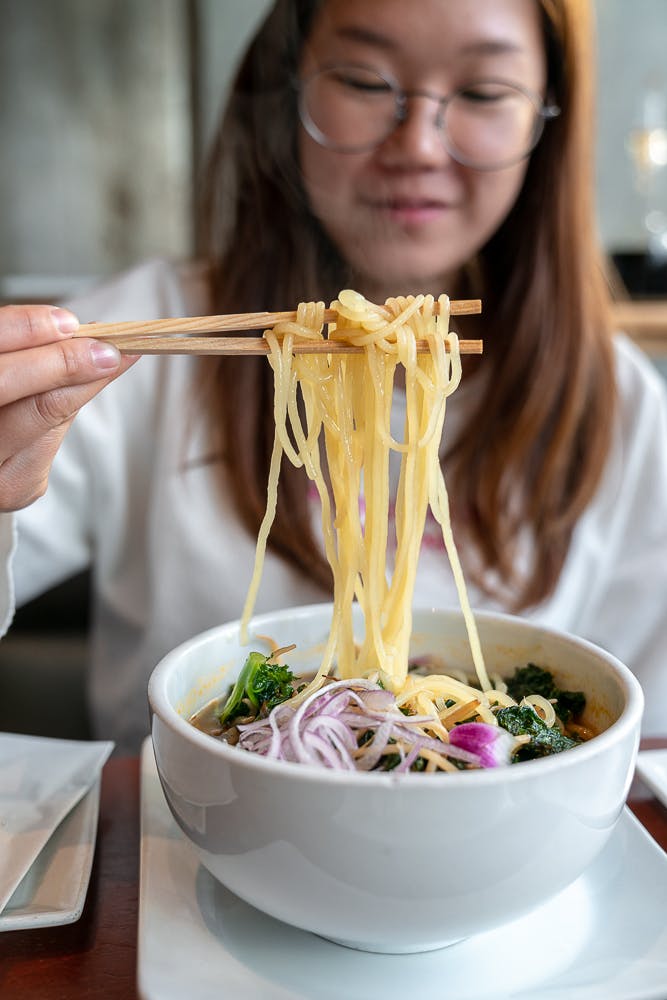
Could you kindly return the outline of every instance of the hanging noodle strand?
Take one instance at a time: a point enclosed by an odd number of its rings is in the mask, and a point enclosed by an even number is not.
[[[449,328],[449,298],[441,295],[436,314],[434,297],[421,295],[388,299],[384,305],[373,304],[353,290],[343,290],[333,304],[339,320],[329,326],[328,338],[363,347],[362,355],[293,354],[294,341],[302,337],[323,339],[324,302],[300,304],[295,322],[281,324],[266,332],[275,384],[275,436],[270,468],[266,512],[258,535],[255,564],[243,613],[241,641],[247,642],[247,626],[255,605],[269,533],[275,514],[279,473],[282,456],[304,470],[317,489],[321,502],[324,545],[334,580],[333,616],[328,640],[317,675],[291,704],[303,703],[319,687],[335,665],[339,679],[365,678],[374,671],[397,696],[397,704],[426,706],[437,721],[437,705],[448,705],[443,716],[476,701],[479,718],[495,723],[490,706],[503,699],[489,680],[452,533],[448,495],[439,457],[447,402],[461,380],[461,365],[457,337]],[[416,678],[407,673],[412,620],[412,603],[421,541],[429,508],[440,525],[466,624],[473,662],[481,691],[443,674]],[[394,439],[391,429],[392,396],[399,367],[405,374],[406,413],[403,440]],[[392,573],[387,572],[390,518],[390,453],[401,456],[395,512],[395,558]],[[361,607],[365,628],[361,645],[356,645],[353,624],[353,603]],[[429,352],[417,353],[418,339],[428,340]]]

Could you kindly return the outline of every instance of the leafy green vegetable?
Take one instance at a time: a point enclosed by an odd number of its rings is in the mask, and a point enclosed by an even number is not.
[[[530,742],[520,745],[514,755],[514,761],[523,761],[543,757],[560,752],[578,745],[579,741],[566,736],[555,726],[549,728],[530,705],[522,706],[518,705],[499,709],[496,717],[499,725],[515,736],[530,735]]]
[[[383,756],[379,765],[376,769],[383,771],[391,771],[401,763],[402,759],[399,753],[391,753]],[[425,770],[427,763],[425,758],[418,756],[412,764],[410,770],[414,772],[421,772]],[[396,742],[391,740],[388,742]]]
[[[289,667],[268,662],[269,657],[257,652],[251,652],[248,656],[235,684],[219,716],[221,725],[225,725],[240,715],[258,715],[261,709],[267,714],[278,704],[292,697],[294,691],[292,683],[295,678]]]
[[[550,672],[530,662],[527,666],[517,669],[511,679],[507,681],[508,692],[515,701],[519,702],[528,695],[537,694],[553,702],[556,713],[563,723],[567,723],[582,712],[585,707],[585,694],[580,691],[568,691],[562,690],[555,684],[553,676]]]

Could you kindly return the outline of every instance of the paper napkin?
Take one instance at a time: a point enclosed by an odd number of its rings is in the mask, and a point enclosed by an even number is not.
[[[4,908],[15,889],[60,823],[96,781],[113,748],[114,743],[62,740],[0,733],[0,913]]]

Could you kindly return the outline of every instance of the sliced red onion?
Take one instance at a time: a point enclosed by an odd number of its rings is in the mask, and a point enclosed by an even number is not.
[[[395,705],[395,695],[390,691],[379,687],[376,689],[366,690],[359,695],[366,708],[370,711],[382,711],[390,708]]]
[[[406,773],[410,769],[417,759],[422,749],[422,743],[416,742],[411,749],[409,753],[404,755],[401,751],[402,760],[394,770],[398,773]]]
[[[289,702],[277,706],[268,717],[238,726],[240,747],[272,758],[342,770],[371,770],[376,767],[385,753],[395,751],[401,758],[395,772],[408,771],[424,748],[474,767],[489,767],[508,762],[514,745],[514,740],[506,731],[484,723],[467,723],[456,727],[449,733],[450,743],[430,735],[423,729],[434,724],[431,715],[407,716],[397,707],[393,693],[368,680],[337,681],[315,691],[296,708]],[[359,739],[368,731],[372,734],[360,748]]]
[[[357,763],[357,767],[361,770],[370,770],[377,765],[388,744],[394,725],[393,720],[389,719],[378,726],[372,739],[365,744],[362,753],[358,756]]]
[[[318,733],[310,732],[303,739],[303,745],[316,762],[333,769],[354,769],[354,764],[346,750],[329,738]]]
[[[482,766],[479,755],[466,748],[457,746],[434,737],[430,737],[421,732],[413,732],[408,726],[400,725],[395,727],[396,738],[418,745],[420,749],[429,749],[443,756],[458,760],[476,767]]]
[[[499,726],[481,722],[468,722],[453,727],[449,735],[451,745],[464,749],[478,756],[481,766],[486,768],[509,764],[515,741],[511,734]]]

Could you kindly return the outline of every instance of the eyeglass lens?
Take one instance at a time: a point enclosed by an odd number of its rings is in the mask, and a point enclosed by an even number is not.
[[[485,81],[475,83],[440,101],[433,122],[441,128],[445,145],[456,159],[473,166],[492,167],[520,160],[534,146],[541,120],[539,109],[528,94],[504,82]],[[323,70],[308,79],[302,89],[301,112],[304,125],[317,142],[341,151],[369,150],[382,143],[393,132],[402,116],[403,95],[395,86],[374,71],[361,67],[344,66]]]

